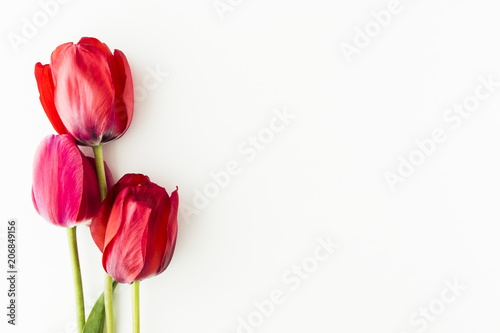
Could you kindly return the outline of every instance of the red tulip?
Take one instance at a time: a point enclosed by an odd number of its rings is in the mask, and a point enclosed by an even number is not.
[[[175,189],[170,198],[165,189],[151,182],[147,176],[136,174],[127,174],[120,179],[108,193],[91,224],[90,229],[94,241],[103,254],[102,263],[107,273],[120,283],[132,283],[161,273],[166,269],[172,258],[176,242],[177,228],[178,193]]]
[[[43,218],[58,226],[67,227],[72,227],[79,223],[92,219],[98,210],[100,203],[99,187],[95,170],[92,165],[93,161],[88,159],[80,150],[72,138],[68,135],[49,135],[43,139],[36,151],[33,166],[32,200],[36,210]],[[107,177],[109,182],[113,182],[108,169]]]
[[[70,134],[79,144],[91,146],[95,146],[119,138],[129,127],[133,113],[134,99],[132,78],[130,68],[125,56],[121,51],[117,50],[112,54],[107,45],[94,38],[83,37],[76,45],[71,42],[60,45],[52,52],[50,64],[44,65],[37,63],[35,67],[35,74],[40,94],[40,101],[55,130],[60,134]]]

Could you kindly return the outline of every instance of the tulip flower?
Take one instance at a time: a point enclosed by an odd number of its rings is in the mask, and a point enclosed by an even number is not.
[[[76,45],[71,42],[60,45],[52,52],[50,64],[36,63],[35,72],[41,103],[49,119],[58,134],[70,134],[80,145],[95,146],[116,139],[123,135],[130,125],[133,113],[134,99],[131,71],[126,57],[121,51],[117,50],[112,54],[107,45],[94,38],[83,37]]]
[[[35,154],[33,166],[33,175],[32,198],[36,210],[43,218],[57,226],[72,227],[80,223],[91,219],[95,216],[100,204],[99,187],[96,174],[92,164],[80,150],[72,138],[68,135],[49,135],[42,140]]]
[[[91,233],[94,241],[103,254],[102,262],[105,271],[118,282],[129,284],[162,273],[168,266],[172,258],[176,242],[177,228],[178,193],[176,189],[169,197],[165,189],[151,182],[147,176],[136,174],[127,174],[116,183],[107,194],[90,226]]]
[[[99,208],[100,202],[99,184],[96,174],[96,168],[94,159],[86,157],[80,150],[71,136],[64,134],[62,135],[50,135],[44,138],[36,150],[33,166],[33,175],[32,198],[35,209],[42,217],[55,225],[67,228],[70,251],[74,275],[77,322],[78,331],[81,332],[85,324],[85,315],[82,284],[76,235],[76,225],[93,218]],[[109,184],[113,182],[109,169],[104,166]]]

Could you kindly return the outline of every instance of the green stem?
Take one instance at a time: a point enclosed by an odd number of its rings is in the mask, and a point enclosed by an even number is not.
[[[97,145],[99,146],[94,146],[93,149],[95,160],[98,180],[100,193],[102,202],[105,199],[107,192],[106,176],[105,171],[103,156],[102,149],[102,144]]]
[[[132,296],[133,318],[133,333],[140,333],[140,311],[139,292],[139,288],[140,284],[139,281],[135,281],[132,286]]]
[[[104,297],[105,309],[106,323],[107,333],[114,333],[114,325],[113,304],[113,300],[112,296],[113,290],[113,281],[112,277],[106,274],[105,279]],[[100,193],[102,202],[105,198],[107,193],[106,177],[105,170],[102,149],[102,144],[97,145],[99,146],[94,146],[93,149],[95,159],[97,175],[99,186]]]
[[[107,333],[114,333],[114,326],[113,305],[113,301],[112,297],[113,291],[113,281],[112,277],[107,274],[106,273],[105,280],[104,296],[106,323]]]
[[[84,300],[82,282],[78,250],[77,245],[76,230],[76,226],[71,228],[67,228],[69,244],[71,257],[72,261],[74,282],[76,304],[77,316],[77,320],[78,332],[81,332],[85,324],[85,315]]]

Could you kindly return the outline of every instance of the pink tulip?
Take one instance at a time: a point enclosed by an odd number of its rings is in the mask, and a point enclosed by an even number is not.
[[[103,254],[102,263],[107,273],[119,282],[128,284],[162,273],[168,266],[172,258],[176,242],[177,228],[178,193],[175,189],[170,198],[165,189],[151,182],[147,176],[136,174],[127,174],[120,179],[108,193],[90,227],[92,236],[96,244]]]
[[[107,45],[94,38],[83,37],[76,45],[70,42],[60,45],[52,52],[50,64],[44,65],[37,63],[35,67],[35,74],[40,94],[40,101],[47,115],[55,130],[60,134],[69,134],[81,145],[95,146],[119,138],[128,128],[132,119],[134,102],[133,83],[130,69],[127,59],[121,51],[117,50],[112,54]]]
[[[93,159],[89,160],[80,150],[70,135],[49,135],[43,139],[36,151],[33,166],[32,200],[36,210],[46,220],[58,226],[67,227],[72,227],[80,223],[91,219],[95,216],[100,204],[99,188],[96,174],[93,165]],[[108,182],[113,183],[111,175],[108,168],[107,176]]]

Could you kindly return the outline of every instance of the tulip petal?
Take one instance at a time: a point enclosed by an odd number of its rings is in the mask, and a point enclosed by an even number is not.
[[[99,182],[98,184],[97,174],[95,170],[86,156],[83,156],[82,160],[83,174],[83,184],[82,203],[80,206],[80,211],[77,220],[87,220],[94,217],[99,208],[101,202],[100,198]]]
[[[114,100],[114,119],[109,120],[113,122],[113,126],[109,126],[104,134],[103,132],[102,141],[107,142],[117,138],[123,134],[128,128],[131,121],[133,109],[133,91],[132,92],[132,103],[130,104],[129,96],[127,93],[127,103],[125,103],[123,97],[125,84],[127,77],[126,69],[128,70],[129,84],[130,88],[133,90],[130,69],[124,54],[121,51],[115,50],[113,55],[107,45],[99,41],[98,39],[89,37],[84,37],[77,43],[91,45],[99,49],[106,57],[115,91]],[[127,111],[127,105],[130,105],[130,115]],[[117,61],[117,51],[119,55],[119,57]],[[117,137],[117,133],[121,134]]]
[[[66,134],[67,130],[61,120],[54,103],[54,85],[50,65],[43,65],[40,63],[35,64],[35,75],[40,96],[40,101],[45,112],[49,120],[57,133],[62,134]]]
[[[118,181],[108,193],[105,199],[102,203],[95,217],[90,225],[90,229],[93,240],[102,253],[109,242],[116,236],[117,229],[111,229],[107,231],[107,226],[113,203],[122,190],[129,186],[135,186],[144,183],[149,182],[149,178],[146,176],[138,174],[126,174]]]
[[[36,151],[33,168],[33,200],[41,216],[54,224],[65,227],[73,227],[77,222],[82,201],[84,169],[82,167],[83,155],[69,135],[64,135],[56,136],[52,135],[45,138]]]
[[[129,186],[135,186],[146,183],[150,182],[150,181],[149,177],[141,174],[126,174],[117,182],[116,187],[119,189],[118,192],[122,189]]]
[[[101,42],[97,39],[93,37],[82,37],[78,43],[80,45],[85,44],[93,46],[99,49],[106,57],[110,57],[111,56],[111,52],[109,48],[106,44]]]
[[[123,176],[113,189],[112,197],[113,196],[115,197],[111,199],[114,201],[113,207],[122,193],[123,192],[127,193],[136,186],[147,180],[149,183],[149,177],[138,174],[130,174],[126,176],[128,177]],[[117,233],[119,229],[119,224],[113,222],[117,222],[111,218],[112,210],[109,215],[108,221],[112,221],[107,223],[105,236],[104,243],[104,250],[108,245],[112,240],[113,240]]]
[[[38,208],[34,194],[33,188],[32,186],[31,196],[34,207],[37,213],[40,214],[40,212]]]
[[[153,183],[148,183],[137,187],[137,197],[142,201],[154,208],[150,217],[148,239],[146,254],[146,262],[139,278],[140,279],[155,275],[161,265],[165,250],[168,243],[168,222],[170,211],[170,199],[165,189]]]
[[[94,46],[83,43],[83,45],[71,45],[59,54],[52,62],[52,69],[54,81],[54,102],[62,121],[71,135],[81,143],[93,146],[100,143],[103,135],[110,123],[109,119],[113,117],[112,110],[115,94],[107,59],[105,55]]]
[[[115,135],[115,133],[124,133],[130,125],[133,116],[134,100],[133,82],[130,67],[124,54],[119,50],[114,50],[114,58],[110,61],[114,66],[110,66],[115,88],[115,106],[116,118],[115,129],[114,133],[109,133],[108,136]]]
[[[168,220],[167,232],[168,238],[167,244],[165,248],[164,255],[162,260],[162,264],[157,273],[158,274],[162,273],[167,267],[172,259],[176,244],[178,228],[177,218],[179,201],[178,188],[171,194],[170,201],[170,212]]]
[[[144,267],[148,230],[148,223],[152,209],[144,203],[136,201],[133,188],[129,187],[122,191],[118,196],[113,207],[110,217],[110,223],[119,224],[119,230],[111,243],[105,249],[103,256],[103,265],[105,269],[114,279],[120,283],[132,283],[136,277]]]
[[[53,63],[57,57],[69,47],[75,44],[71,43],[73,42],[68,42],[58,46],[52,53],[51,56],[51,63]]]
[[[105,243],[106,231],[109,215],[111,211],[113,203],[112,197],[108,191],[108,194],[104,201],[102,201],[100,207],[92,221],[89,227],[90,229],[91,235],[95,243],[101,252],[104,252]]]

